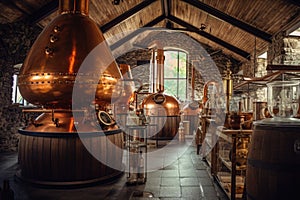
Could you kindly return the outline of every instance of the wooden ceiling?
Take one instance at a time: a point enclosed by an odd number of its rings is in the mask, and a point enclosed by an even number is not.
[[[201,43],[230,56],[242,62],[248,61],[254,53],[258,55],[266,51],[272,41],[272,37],[282,31],[291,32],[300,26],[300,2],[297,0],[113,0],[89,0],[89,16],[97,23],[104,34],[105,38],[111,38],[116,35],[118,35],[115,40],[109,40],[109,45],[116,45],[117,40],[128,39],[140,28],[145,27],[162,27],[184,32]],[[59,3],[58,0],[9,0],[0,2],[2,10],[0,14],[0,24],[12,23],[18,20],[27,20],[42,27],[46,26],[57,15],[57,11]]]

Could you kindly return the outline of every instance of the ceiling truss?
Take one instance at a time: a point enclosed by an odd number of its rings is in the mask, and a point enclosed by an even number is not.
[[[162,15],[153,20],[144,26],[150,27],[155,25],[163,20],[166,20],[169,27],[171,22],[178,24],[181,26],[185,27],[187,31],[194,32],[201,36],[206,38],[247,59],[250,59],[250,54],[204,31],[202,31],[198,28],[189,23],[182,20],[172,15],[171,14],[172,4],[172,0],[160,0],[163,12]],[[208,13],[241,29],[251,34],[268,42],[271,42],[271,35],[252,26],[236,19],[214,8],[207,5],[200,1],[194,0],[180,0],[203,11]],[[105,24],[100,27],[101,31],[104,33],[119,23],[131,17],[131,16],[145,8],[158,0],[145,0],[137,5],[109,22]],[[28,17],[31,23],[37,23],[44,18],[57,10],[59,5],[59,0],[54,0],[40,9],[36,12]],[[127,36],[122,40],[112,45],[112,48],[116,48],[125,41],[125,38],[127,39],[134,36],[136,33],[133,32]],[[287,0],[294,4],[299,6],[299,2],[295,0]]]

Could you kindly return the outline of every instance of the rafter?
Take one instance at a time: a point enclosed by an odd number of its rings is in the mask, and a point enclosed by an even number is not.
[[[54,12],[58,10],[59,2],[58,0],[53,0],[55,1],[50,1],[49,3],[45,5],[37,11],[30,16],[29,17],[29,22],[33,24],[36,23],[37,23]]]
[[[239,20],[216,9],[200,1],[194,0],[181,0],[193,6],[210,14],[216,17],[233,25],[249,33],[270,43],[273,41],[271,39],[272,37],[273,36],[252,26]]]
[[[300,7],[300,2],[297,0],[288,0],[288,2],[289,2],[299,7]]]
[[[138,12],[151,4],[157,0],[144,0],[146,1],[141,1],[143,2],[139,4],[122,14],[109,22],[100,27],[101,31],[104,33],[108,31],[108,30],[114,26],[130,17]]]
[[[200,35],[201,36],[206,38],[220,45],[237,54],[249,60],[251,55],[249,53],[242,50],[220,39],[204,31],[201,31],[196,27],[174,16],[170,15],[168,18],[168,19],[177,24],[186,28],[188,30],[186,31],[194,32]]]
[[[170,15],[170,12],[172,8],[172,5],[171,0],[161,0],[161,4],[163,12],[166,17]]]
[[[116,49],[126,42],[130,40],[134,37],[143,32],[146,29],[137,29],[120,40],[111,45],[110,47],[112,51]],[[165,17],[164,15],[161,15],[143,26],[144,27],[151,27],[159,23],[166,18]]]

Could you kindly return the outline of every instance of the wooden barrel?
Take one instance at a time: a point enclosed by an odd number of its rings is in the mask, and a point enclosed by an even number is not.
[[[179,127],[180,120],[180,116],[151,116],[150,118],[151,124],[156,124],[155,130],[157,131],[155,133],[151,132],[149,133],[152,139],[165,140],[172,140],[173,138],[178,139],[178,135],[177,135]]]
[[[122,130],[118,129],[99,133],[87,133],[82,137],[83,133],[80,133],[80,138],[77,133],[64,133],[32,132],[24,130],[18,130],[21,135],[19,143],[19,151],[18,155],[20,171],[18,171],[16,175],[23,180],[36,184],[58,186],[67,186],[80,185],[110,181],[122,174],[123,140],[123,135]],[[106,166],[105,160],[112,157],[114,161],[113,167]],[[104,161],[103,163],[93,156],[94,155],[101,156]],[[87,149],[89,149],[94,153],[92,155]]]
[[[290,199],[290,197],[299,197],[300,181],[300,122],[295,120],[278,121],[273,119],[265,119],[254,123],[254,129],[249,150],[247,161],[246,183],[247,197],[248,200],[281,200]]]

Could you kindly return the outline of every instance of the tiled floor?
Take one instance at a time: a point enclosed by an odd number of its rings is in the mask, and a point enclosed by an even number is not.
[[[0,178],[1,184],[4,179],[9,179],[12,190],[13,189],[16,200],[20,199],[25,200],[33,200],[37,199],[42,200],[65,200],[69,199],[76,200],[82,199],[87,200],[118,200],[149,199],[155,200],[159,199],[164,200],[191,200],[195,199],[204,200],[227,200],[226,196],[213,180],[209,173],[209,169],[207,165],[196,153],[196,147],[191,144],[183,154],[179,156],[170,164],[158,170],[147,173],[147,181],[145,184],[128,186],[126,183],[126,174],[123,174],[119,179],[112,183],[72,189],[64,189],[44,188],[31,185],[17,180],[14,176],[18,168],[17,159],[17,153],[4,153],[0,154]],[[148,195],[153,193],[153,198]]]

